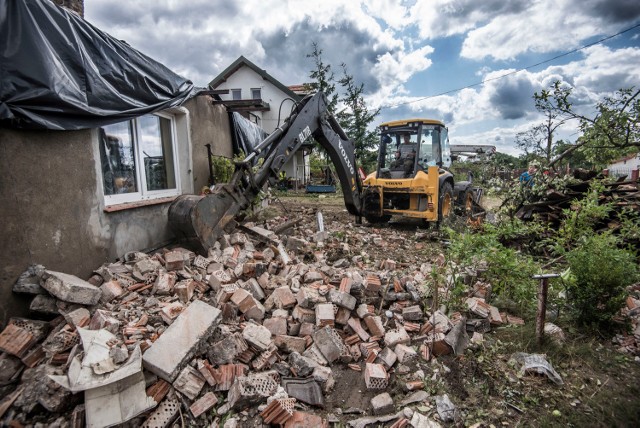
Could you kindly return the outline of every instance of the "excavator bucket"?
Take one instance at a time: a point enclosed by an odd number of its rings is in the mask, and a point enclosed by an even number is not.
[[[182,195],[173,202],[169,208],[169,222],[176,232],[204,249],[205,251],[214,246],[218,238],[225,233],[225,229],[235,227],[235,218],[239,212],[248,206],[250,201],[236,187],[229,185],[223,185],[210,194],[202,196],[190,195]]]

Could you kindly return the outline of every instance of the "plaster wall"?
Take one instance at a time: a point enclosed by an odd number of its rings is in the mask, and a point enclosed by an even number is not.
[[[97,129],[77,131],[25,131],[0,128],[0,235],[2,242],[0,253],[0,325],[4,326],[10,316],[26,315],[30,298],[12,294],[12,287],[19,276],[30,264],[41,264],[50,269],[88,278],[92,271],[104,263],[113,261],[129,251],[153,249],[166,244],[174,238],[167,224],[168,202],[106,213],[103,192]],[[214,154],[230,156],[232,151],[228,115],[222,106],[213,106],[208,97],[197,97],[171,112],[176,115],[176,130],[180,143],[178,149],[178,161],[181,167],[181,193],[198,193],[208,180],[208,162],[205,144],[211,143]]]
[[[635,156],[628,159],[610,164],[608,167],[610,174],[621,175],[625,174],[630,176],[630,172],[635,169],[640,169],[640,153]]]

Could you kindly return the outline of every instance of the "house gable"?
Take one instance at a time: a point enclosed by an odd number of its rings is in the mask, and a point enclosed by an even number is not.
[[[290,113],[295,104],[303,98],[284,85],[264,70],[260,68],[243,56],[241,56],[210,82],[209,86],[210,90],[227,91],[229,93],[220,95],[220,99],[214,103],[224,105],[231,112],[237,112],[269,133],[274,131]]]
[[[241,56],[211,81],[208,85],[210,89],[219,89],[221,85],[227,81],[240,71],[241,68],[246,67],[251,70],[256,74],[282,92],[288,97],[290,97],[297,101],[301,99],[298,95],[291,90],[265,71],[243,56]]]

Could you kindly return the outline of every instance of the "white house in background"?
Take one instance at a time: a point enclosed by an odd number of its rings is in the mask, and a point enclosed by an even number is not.
[[[297,94],[243,56],[241,56],[209,83],[209,88],[213,90],[229,90],[228,94],[219,95],[222,101],[229,111],[237,112],[246,118],[260,126],[268,134],[272,133],[289,115],[294,104],[303,98]],[[309,182],[309,147],[296,153],[283,169],[289,178],[294,178],[300,186]]]
[[[638,176],[638,171],[640,168],[640,153],[635,153],[637,154],[630,155],[613,162],[608,166],[609,174],[611,176],[618,177],[626,175],[630,179],[634,177],[634,170],[636,179]]]

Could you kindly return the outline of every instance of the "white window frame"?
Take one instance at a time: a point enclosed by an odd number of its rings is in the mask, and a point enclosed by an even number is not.
[[[242,98],[242,90],[241,88],[238,88],[234,89],[230,89],[231,95],[231,100],[241,100]],[[239,98],[235,99],[234,94],[237,92],[239,94]]]
[[[262,99],[262,93],[261,89],[263,88],[251,88],[250,91],[252,99]],[[259,96],[256,98],[254,95],[254,91],[257,91]]]
[[[180,195],[181,190],[180,177],[180,166],[178,156],[178,151],[179,145],[177,140],[176,121],[175,115],[163,112],[153,113],[153,115],[170,120],[170,127],[172,146],[172,155],[174,173],[175,189],[167,189],[151,191],[147,189],[147,185],[146,176],[144,172],[144,163],[142,151],[139,147],[140,135],[140,129],[138,117],[126,122],[133,122],[133,134],[134,156],[136,164],[136,178],[138,185],[138,191],[130,193],[109,195],[104,194],[105,206],[109,206],[127,203],[153,200]],[[101,169],[101,181],[103,172]]]

